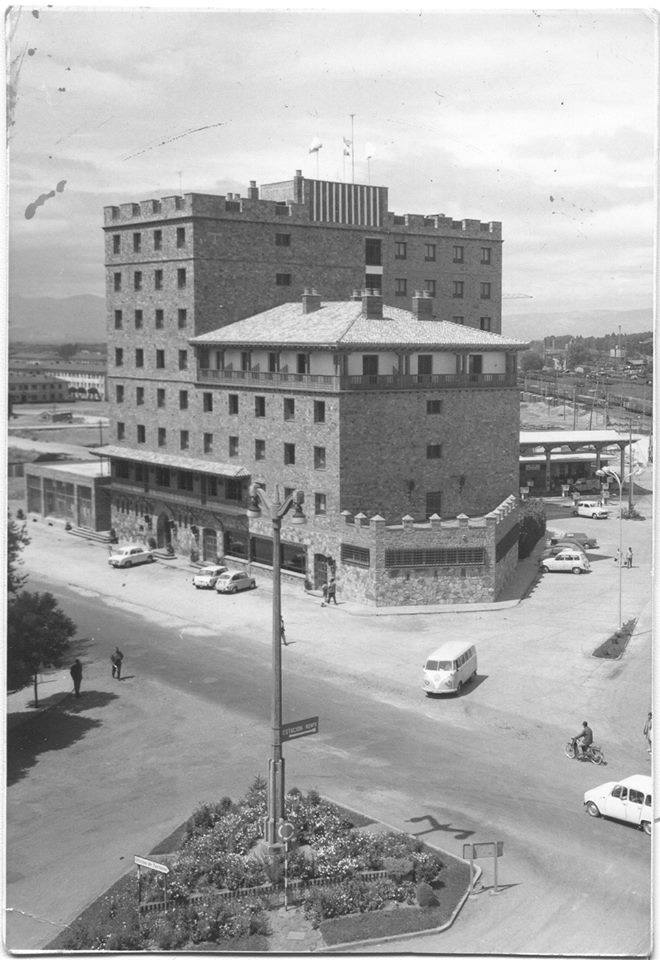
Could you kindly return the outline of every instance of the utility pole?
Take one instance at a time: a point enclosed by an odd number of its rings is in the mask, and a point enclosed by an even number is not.
[[[573,429],[575,432],[577,425],[577,385],[575,385],[573,392]]]
[[[355,178],[354,159],[355,151],[354,128],[354,120],[355,114],[350,114],[351,122],[351,167],[352,183],[355,184]]]
[[[628,503],[629,516],[631,515],[633,508],[633,462],[632,439],[632,418],[630,418],[629,423],[629,480]]]

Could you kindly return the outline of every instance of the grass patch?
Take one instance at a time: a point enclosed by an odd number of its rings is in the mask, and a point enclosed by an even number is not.
[[[633,618],[625,623],[622,627],[613,634],[593,652],[593,656],[598,658],[615,660],[620,658],[623,654],[634,631],[637,619]]]
[[[443,906],[424,908],[409,906],[400,906],[392,910],[350,915],[329,920],[322,921],[318,928],[327,946],[425,931],[439,927],[449,920],[453,910]]]
[[[232,940],[220,940],[217,942],[208,941],[194,944],[190,947],[191,952],[195,953],[204,952],[211,952],[244,953],[252,955],[269,951],[269,937],[259,934],[255,934],[250,936],[239,938]]]

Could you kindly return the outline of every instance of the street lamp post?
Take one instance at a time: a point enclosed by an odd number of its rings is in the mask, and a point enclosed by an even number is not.
[[[273,561],[272,565],[273,587],[272,616],[272,666],[273,678],[271,715],[272,737],[267,786],[267,812],[265,838],[269,848],[279,844],[278,828],[284,817],[285,774],[282,750],[282,674],[281,651],[281,579],[280,539],[282,519],[292,507],[295,511],[292,523],[305,523],[305,517],[302,511],[303,494],[297,490],[282,501],[280,497],[280,488],[276,486],[274,500],[269,500],[264,491],[257,483],[250,486],[250,504],[248,508],[248,517],[260,517],[262,505],[271,518],[273,535]]]
[[[618,613],[619,629],[622,625],[622,587],[623,537],[622,494],[622,481],[618,474],[610,467],[604,467],[595,471],[598,477],[611,477],[615,479],[618,485],[619,493],[619,551],[618,555],[619,575],[618,600]]]

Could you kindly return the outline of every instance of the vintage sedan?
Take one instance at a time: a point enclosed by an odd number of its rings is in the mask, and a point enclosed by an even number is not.
[[[217,565],[205,564],[192,576],[192,582],[196,589],[211,589],[215,588],[218,578],[229,570],[225,565]]]
[[[545,557],[542,561],[541,565],[543,572],[570,572],[574,574],[580,574],[590,571],[590,564],[586,556],[583,552],[576,549],[564,549],[554,556]]]
[[[585,792],[583,802],[587,813],[594,817],[604,816],[636,825],[647,834],[651,835],[653,818],[652,811],[652,778],[647,775],[634,775],[619,781],[610,781]]]
[[[144,546],[134,544],[118,548],[112,552],[108,558],[108,563],[115,568],[123,568],[145,563],[149,563],[154,560],[152,552]]]
[[[256,588],[256,582],[254,578],[243,572],[239,571],[232,572],[228,571],[217,578],[215,588],[218,593],[235,593],[243,590],[247,590]]]

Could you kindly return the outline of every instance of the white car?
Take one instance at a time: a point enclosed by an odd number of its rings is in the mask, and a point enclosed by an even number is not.
[[[215,587],[216,591],[220,593],[235,593],[242,590],[252,589],[256,588],[256,580],[243,572],[238,571],[234,572],[227,571],[217,579]]]
[[[594,817],[604,816],[634,824],[650,836],[652,828],[652,778],[647,775],[634,775],[619,781],[611,781],[586,791],[583,802],[587,812]]]
[[[145,563],[153,562],[153,555],[145,546],[133,544],[118,548],[108,557],[108,563],[115,568],[123,568]]]
[[[609,511],[598,504],[598,501],[588,500],[579,500],[573,510],[573,515],[587,517],[594,519],[607,519],[609,515]]]
[[[198,572],[193,575],[192,582],[196,589],[213,589],[216,585],[218,578],[223,574],[228,572],[228,567],[221,565],[204,565]]]
[[[590,565],[589,561],[584,553],[576,549],[564,549],[555,555],[544,558],[541,565],[544,572],[570,572],[576,574],[580,574],[590,571]]]

